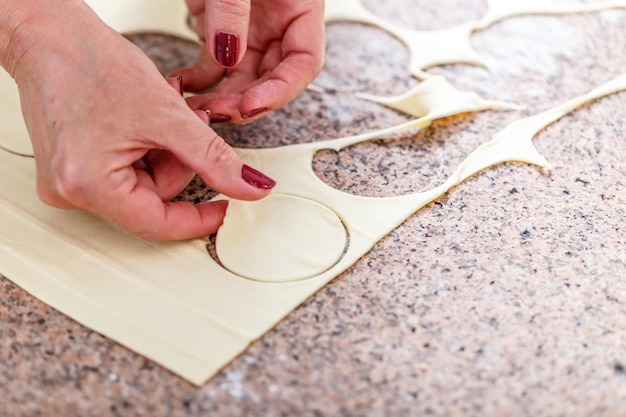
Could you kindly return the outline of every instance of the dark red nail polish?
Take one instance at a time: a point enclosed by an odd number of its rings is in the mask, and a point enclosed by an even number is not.
[[[231,119],[230,115],[216,114],[211,116],[211,123],[225,123],[230,121]]]
[[[222,32],[218,32],[215,37],[215,56],[217,61],[222,65],[229,68],[234,66],[238,62],[239,46],[239,38],[235,35]]]
[[[254,117],[260,114],[268,111],[269,109],[268,107],[265,107],[261,108],[255,109],[246,114],[242,114],[242,118],[245,119],[249,118]]]
[[[182,75],[178,75],[177,77],[176,75],[177,81],[178,79],[179,91],[180,95],[183,96],[184,92],[184,88],[183,79]]]
[[[269,189],[273,188],[276,184],[276,182],[270,178],[258,171],[254,169],[249,166],[244,164],[242,168],[242,179],[253,186],[260,189]]]

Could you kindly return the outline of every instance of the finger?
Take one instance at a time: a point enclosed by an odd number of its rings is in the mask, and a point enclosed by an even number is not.
[[[175,157],[169,152],[155,149],[148,152],[139,160],[134,162],[132,165],[136,172],[138,184],[152,190],[163,200],[169,200],[178,194],[191,180],[195,174]],[[182,96],[183,94],[183,84],[181,75],[166,78],[166,82],[171,86]],[[200,118],[206,121],[207,115],[202,112],[197,112]]]
[[[191,181],[195,174],[194,172],[182,163],[171,152],[158,150],[151,151],[142,159],[144,167],[139,169],[135,163],[134,165],[136,172],[138,184],[152,190],[159,196],[162,201],[168,201],[180,193]]]
[[[205,14],[203,9],[197,14],[192,15],[190,19],[190,26],[192,29],[197,34],[199,39],[204,43],[206,36],[206,31]]]
[[[201,13],[203,10],[205,6],[205,0],[185,0],[187,7],[189,11],[189,14],[193,15],[197,15]]]
[[[270,45],[268,52],[259,66],[260,70],[265,72],[263,82],[249,89],[242,97],[239,110],[242,115],[254,114],[255,109],[267,108],[271,109],[280,108],[292,100],[312,82],[321,70],[323,62],[325,36],[322,15],[316,10],[302,15],[290,25],[284,36],[280,49],[274,44]],[[282,54],[280,63],[276,65],[278,51]]]
[[[256,171],[252,172],[242,161],[233,149],[207,125],[208,115],[204,113],[203,120],[175,93],[171,90],[161,96],[161,105],[150,110],[152,121],[149,130],[141,133],[142,140],[141,147],[165,150],[170,152],[185,166],[200,175],[207,185],[216,191],[237,199],[246,200],[255,200],[266,196],[275,184],[273,180]],[[120,167],[110,171],[105,182],[97,182],[100,186],[87,189],[92,203],[101,196],[109,193],[106,189],[123,190],[138,185],[135,172],[130,165],[135,159],[125,165],[115,162]],[[93,170],[87,178],[96,178],[103,175],[91,165],[84,168]],[[163,175],[167,176],[166,169],[162,169]],[[95,181],[87,181],[88,185]],[[126,168],[132,170],[127,173]]]
[[[183,76],[179,73],[180,74],[173,75],[166,78],[167,83],[171,86],[182,96],[184,92],[183,80]]]
[[[258,68],[258,74],[261,76],[265,75],[273,70],[279,66],[283,59],[282,42],[277,39],[269,44],[259,63]]]
[[[262,54],[257,51],[249,50],[246,56],[238,66],[229,72],[228,77],[224,79],[214,88],[210,92],[186,98],[189,107],[196,109],[211,109],[211,123],[229,122],[234,123],[242,123],[241,115],[239,111],[240,102],[243,94],[246,90],[261,82],[258,78],[258,69]]]
[[[181,192],[191,181],[196,174],[170,152],[159,150],[151,150],[139,161],[132,165],[136,170],[138,184],[152,190],[164,201],[170,200]],[[194,112],[202,121],[208,125],[210,116],[210,111],[198,110]]]
[[[210,109],[210,124],[223,123],[237,123],[240,118],[237,108],[241,99],[241,94],[225,95],[214,95],[210,93],[206,96],[202,94],[200,108],[205,108]],[[195,96],[187,99],[188,101],[200,96]],[[197,111],[204,111],[202,110],[194,110]]]
[[[206,236],[216,232],[223,220],[227,203],[223,201],[206,203],[195,205],[184,202],[164,202],[151,189],[137,185],[126,195],[117,197],[114,204],[99,207],[96,213],[110,220],[117,225],[146,240],[155,241],[178,240]]]
[[[250,0],[206,0],[205,21],[205,33],[210,54],[214,58],[217,63],[225,68],[231,68],[238,64],[245,53],[247,46],[247,40],[251,5]]]
[[[131,166],[112,172],[105,181],[91,188],[87,196],[88,200],[80,206],[94,212],[145,239],[158,241],[183,239],[207,235],[216,231],[224,217],[225,203],[211,203],[196,205],[180,202],[164,202],[161,194],[156,190],[168,188],[160,182],[167,181],[167,169],[165,161],[151,176],[155,181],[154,187],[143,182]],[[161,139],[160,147],[166,148],[170,147],[177,160],[196,171],[212,189],[239,199],[251,200],[260,198],[268,194],[275,183],[271,179],[243,164],[232,148],[195,116],[193,116],[179,131],[180,137]],[[168,122],[175,121],[173,116]]]
[[[159,135],[155,147],[169,150],[185,165],[200,175],[207,185],[216,191],[237,199],[248,200],[255,200],[263,197],[269,193],[275,182],[263,174],[251,171],[242,161],[233,149],[217,134],[195,115],[190,118],[185,116],[193,113],[185,106],[185,112],[171,114],[154,127],[158,130],[165,131],[173,125],[180,126],[175,135]]]
[[[42,174],[44,170],[38,167],[36,173],[36,191],[38,196],[41,201],[50,206],[61,209],[73,209],[77,207],[62,197],[55,189],[48,178]]]
[[[226,110],[233,115],[239,115],[238,108],[238,104],[243,92],[257,81],[256,76],[238,67],[236,71],[233,71],[217,85],[208,92],[195,95],[186,98],[187,103],[191,109],[209,109],[214,113]],[[217,97],[225,97],[228,96],[237,96],[237,106],[229,109],[215,108],[210,105],[210,102]],[[245,63],[244,59],[241,65]]]
[[[211,108],[213,122],[226,121],[233,123],[246,123],[264,116],[273,109],[280,108],[295,98],[318,75],[323,63],[324,45],[325,34],[321,12],[315,10],[298,17],[289,27],[281,41],[275,41],[264,47],[263,51],[250,48],[241,63],[228,73],[228,77],[209,93],[190,98],[187,103],[193,108]]]
[[[204,90],[215,84],[223,78],[225,70],[221,66],[216,64],[214,60],[209,56],[204,47],[201,51],[198,61],[190,67],[179,69],[173,72],[170,77],[182,76],[183,81],[182,81],[184,90],[195,92]]]
[[[157,149],[148,152],[139,160],[131,164],[136,171],[138,184],[150,189],[157,193],[163,201],[169,200],[178,194],[192,180],[195,173],[182,163],[170,152]],[[166,82],[171,86],[182,96],[183,94],[183,86],[182,75],[166,78]],[[210,114],[210,110],[194,110],[194,112],[204,123],[209,124]]]
[[[193,110],[196,115],[208,126],[210,124],[211,112],[208,108],[207,110]]]

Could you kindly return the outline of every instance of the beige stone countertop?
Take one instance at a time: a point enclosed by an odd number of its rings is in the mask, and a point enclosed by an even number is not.
[[[626,91],[601,99],[570,114],[541,132],[534,142],[554,168],[548,172],[520,163],[506,163],[476,175],[409,218],[352,267],[303,304],[203,387],[195,387],[150,361],[63,316],[0,276],[0,416],[14,416],[626,416]],[[537,113],[590,90],[626,70],[626,9],[561,16],[530,16],[507,19],[473,35],[470,41],[489,66],[450,65],[429,69],[431,74],[444,74],[458,89],[474,91],[485,97],[527,105],[523,111],[493,111],[448,117],[421,131],[317,155],[313,165],[321,178],[336,188],[361,195],[388,196],[422,190],[441,183],[469,152],[513,120]],[[390,126],[408,119],[405,115],[353,97],[355,92],[396,96],[419,82],[408,73],[408,51],[399,41],[379,29],[356,24],[334,23],[327,26],[328,45],[325,66],[315,84],[328,90],[325,94],[307,90],[291,104],[247,126],[214,126],[233,146],[262,147],[335,138]],[[487,7],[480,1],[367,0],[363,4],[387,20],[416,29],[439,29],[481,17]],[[193,47],[161,37],[134,37],[166,73],[191,57]],[[201,201],[207,191],[195,181],[180,198]]]

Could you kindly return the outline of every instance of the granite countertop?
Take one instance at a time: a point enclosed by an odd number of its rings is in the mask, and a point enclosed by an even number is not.
[[[418,212],[376,245],[371,252],[302,305],[207,384],[197,388],[147,360],[58,313],[0,276],[0,416],[408,416],[626,416],[626,196],[626,91],[599,100],[564,117],[537,135],[535,145],[554,167],[548,172],[520,163],[507,163],[480,173]],[[445,75],[457,88],[528,106],[524,111],[492,111],[446,118],[421,131],[317,155],[313,166],[320,177],[338,189],[366,196],[398,195],[429,188],[442,182],[468,153],[511,121],[537,113],[583,93],[621,73],[626,67],[626,9],[555,17],[533,16],[508,19],[472,36],[472,45],[486,60],[489,68],[455,65],[433,68],[428,72]],[[400,94],[419,82],[408,75],[408,49],[384,31],[356,24],[329,24],[326,64],[315,85],[328,89],[325,94],[307,90],[291,104],[248,126],[215,126],[233,146],[260,147],[327,139],[369,131],[407,120],[405,115],[353,97],[354,92],[388,95]],[[368,1],[363,3],[385,19],[416,29],[439,29],[480,17],[486,8],[481,1]],[[165,73],[194,55],[188,44],[157,36],[134,37]],[[196,180],[180,198],[200,200],[206,191]]]

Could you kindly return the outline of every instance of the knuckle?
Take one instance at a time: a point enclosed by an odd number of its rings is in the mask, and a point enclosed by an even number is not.
[[[54,193],[59,196],[62,200],[66,201],[78,207],[84,207],[85,203],[85,192],[87,188],[88,180],[84,169],[78,163],[64,163],[53,165],[51,172],[51,185]]]
[[[37,194],[40,200],[44,203],[48,205],[53,207],[57,207],[61,208],[63,206],[63,202],[58,196],[46,183],[42,181],[38,181],[36,187]]]
[[[186,0],[186,4],[191,15],[196,15],[200,13],[201,13],[205,5],[205,1],[203,0]]]
[[[218,171],[231,165],[238,158],[232,147],[225,142],[219,135],[214,135],[206,144],[204,154],[204,159],[211,168]]]

